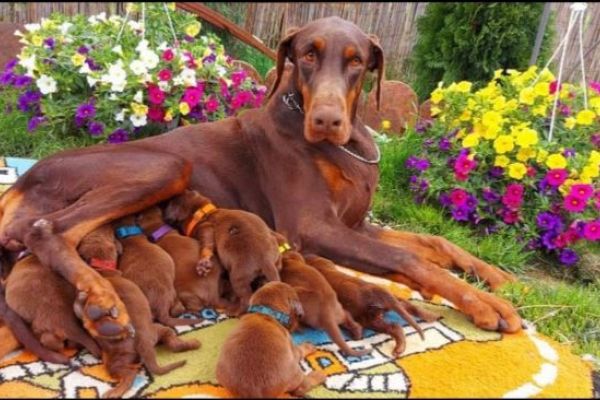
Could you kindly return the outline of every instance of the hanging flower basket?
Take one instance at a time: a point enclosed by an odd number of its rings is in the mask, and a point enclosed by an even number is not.
[[[126,17],[115,15],[108,17],[103,13],[87,18],[80,15],[72,17],[55,14],[39,23],[26,25],[24,32],[16,32],[24,46],[17,60],[10,62],[0,76],[4,96],[21,111],[29,115],[29,131],[34,132],[41,125],[66,134],[89,135],[101,141],[117,143],[136,137],[160,133],[180,125],[218,120],[247,108],[260,107],[267,89],[251,80],[244,70],[233,68],[232,61],[215,35],[201,35],[201,25],[192,14],[176,11],[173,3],[128,4]]]

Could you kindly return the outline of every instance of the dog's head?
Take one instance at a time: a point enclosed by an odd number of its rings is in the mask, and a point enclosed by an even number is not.
[[[284,71],[285,63],[288,58],[295,66],[292,78],[296,89],[302,99],[303,110],[305,114],[304,127],[304,136],[309,143],[316,143],[325,140],[337,145],[345,144],[349,140],[360,94],[366,73],[377,70],[377,100],[379,104],[380,83],[383,77],[384,65],[383,51],[376,36],[366,34],[354,24],[337,17],[329,17],[312,22],[300,28],[290,28],[279,44],[277,55],[277,76],[271,94],[275,93]]]
[[[163,216],[160,207],[157,206],[153,206],[137,214],[136,219],[136,223],[145,231],[156,225],[163,224]]]
[[[82,259],[89,263],[94,258],[110,261],[117,261],[118,255],[122,253],[122,245],[116,238],[113,230],[110,224],[106,224],[86,235],[81,241],[77,249]]]
[[[253,294],[249,301],[249,305],[262,305],[267,306],[275,310],[288,314],[290,317],[290,323],[289,330],[293,330],[297,327],[298,322],[304,315],[304,310],[296,292],[291,286],[285,283],[276,281],[272,281],[265,284],[257,291]]]
[[[164,219],[171,224],[179,224],[188,218],[199,208],[211,202],[210,199],[193,190],[186,189],[182,194],[172,198],[165,209],[164,214]]]

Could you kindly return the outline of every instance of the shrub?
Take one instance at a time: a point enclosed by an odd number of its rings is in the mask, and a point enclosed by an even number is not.
[[[261,106],[266,88],[251,81],[243,70],[235,70],[218,39],[213,35],[200,35],[201,25],[192,14],[176,11],[172,2],[168,14],[161,3],[148,3],[145,8],[145,21],[126,20],[118,15],[107,17],[104,13],[87,18],[80,15],[71,17],[55,14],[37,24],[26,24],[26,32],[17,32],[25,45],[17,60],[9,63],[0,77],[0,84],[4,86],[4,95],[12,98],[16,107],[30,117],[28,129],[33,132],[41,124],[47,124],[52,130],[87,135],[111,142],[127,141],[131,134],[142,135],[163,132],[180,124],[218,120],[245,108]],[[140,14],[137,5],[129,4],[130,12]],[[169,16],[172,20],[174,32],[169,28]]]
[[[447,84],[467,79],[471,79],[477,88],[492,77],[493,71],[502,68],[512,68],[523,69],[527,67],[534,44],[538,24],[544,3],[429,3],[424,14],[417,22],[418,40],[414,49],[411,63],[415,74],[414,89],[422,100],[433,90],[439,81],[443,81]],[[553,35],[551,20],[547,26],[539,62],[544,63],[547,58]]]
[[[445,87],[441,85],[431,93],[433,122],[417,127],[422,133],[422,154],[408,158],[406,165],[415,172],[409,179],[417,201],[436,200],[456,220],[478,227],[483,233],[490,234],[499,230],[509,231],[530,248],[557,256],[563,264],[572,265],[578,261],[577,249],[586,243],[600,241],[600,150],[600,83],[592,82],[589,87],[588,109],[584,109],[582,88],[564,83],[559,89],[553,76],[547,69],[538,74],[535,66],[522,73],[510,69],[505,77],[499,69],[494,78],[482,89],[473,92],[471,82],[463,81]],[[554,97],[560,91],[553,142],[546,138]]]

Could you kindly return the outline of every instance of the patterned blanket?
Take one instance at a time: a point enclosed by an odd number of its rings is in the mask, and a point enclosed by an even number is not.
[[[441,320],[431,323],[420,322],[425,334],[425,341],[394,312],[385,317],[403,324],[407,338],[406,352],[398,359],[390,355],[395,342],[387,335],[365,330],[363,340],[350,340],[350,346],[373,348],[372,354],[361,357],[344,357],[325,332],[312,329],[299,330],[293,336],[295,343],[308,341],[316,345],[318,350],[300,363],[304,371],[323,370],[328,377],[325,383],[309,392],[307,397],[326,398],[359,398],[450,397],[454,398],[543,397],[591,398],[592,394],[591,367],[564,346],[538,333],[532,326],[518,334],[503,334],[479,330],[447,301],[437,296],[427,302],[417,293],[400,284],[340,267],[342,271],[388,287],[396,296],[407,299],[442,315]],[[230,397],[229,393],[216,382],[215,369],[220,347],[238,321],[208,308],[201,312],[204,322],[190,327],[178,327],[177,331],[183,338],[196,338],[203,344],[199,350],[176,354],[157,348],[160,365],[186,358],[186,365],[163,376],[151,376],[143,368],[125,397],[165,398],[170,397]],[[0,397],[44,398],[49,397],[99,397],[114,384],[100,361],[86,351],[71,351],[72,365],[66,366],[42,362],[26,351],[17,351],[0,360]],[[19,160],[19,176],[34,161]],[[7,165],[18,166],[11,158]]]

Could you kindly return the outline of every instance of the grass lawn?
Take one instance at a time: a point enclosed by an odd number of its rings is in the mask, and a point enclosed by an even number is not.
[[[503,289],[501,294],[512,301],[519,309],[521,315],[537,324],[539,330],[559,341],[572,344],[574,351],[580,354],[591,353],[600,359],[600,281],[585,285],[572,278],[572,274],[559,272],[565,269],[538,257],[533,253],[525,251],[522,244],[507,235],[498,235],[483,237],[475,235],[470,229],[453,221],[438,209],[426,204],[416,205],[407,190],[408,173],[404,167],[405,160],[416,148],[413,136],[407,135],[382,145],[381,181],[374,203],[374,216],[381,222],[397,229],[441,235],[489,262],[516,274],[520,281]],[[63,149],[90,145],[94,142],[88,137],[65,137],[57,135],[42,127],[32,134],[27,131],[27,120],[19,111],[0,115],[0,155],[21,157],[40,158]],[[5,106],[0,95],[0,110],[4,110]],[[473,283],[483,288],[481,283]]]
[[[488,262],[515,273],[519,281],[502,289],[500,294],[513,302],[523,317],[536,323],[539,331],[561,342],[571,344],[578,355],[588,353],[600,358],[600,281],[585,284],[574,278],[576,274],[533,253],[524,249],[524,245],[508,235],[479,236],[465,226],[461,225],[442,213],[440,209],[427,204],[416,204],[407,189],[410,172],[404,168],[405,160],[418,149],[416,137],[410,134],[399,139],[390,141],[382,145],[381,181],[374,204],[373,212],[378,221],[397,229],[441,235],[447,238]],[[598,252],[596,246],[589,251]],[[482,284],[474,282],[477,286],[484,288]]]

